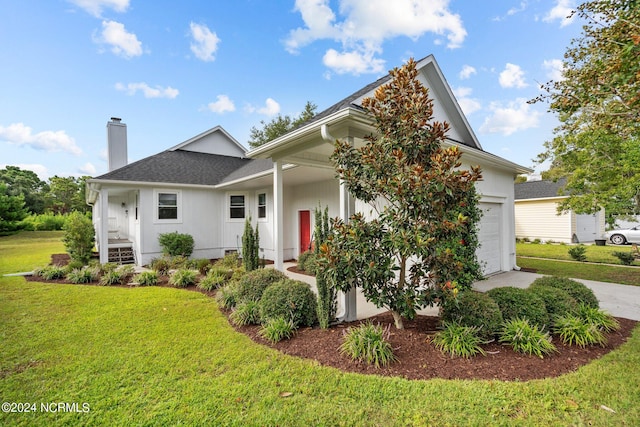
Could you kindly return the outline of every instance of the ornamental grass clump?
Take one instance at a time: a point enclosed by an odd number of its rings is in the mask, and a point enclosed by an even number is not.
[[[221,308],[228,310],[234,308],[238,300],[237,296],[238,292],[237,286],[237,282],[231,282],[217,290],[215,295],[215,299],[218,304]]]
[[[236,305],[235,309],[234,309],[230,315],[230,318],[233,323],[238,326],[253,325],[260,323],[260,315],[259,306],[257,301],[245,301]]]
[[[292,319],[280,316],[275,318],[269,319],[264,323],[258,334],[266,340],[274,344],[285,339],[290,339],[295,333],[296,329]]]
[[[345,333],[344,340],[340,347],[340,352],[349,356],[354,360],[372,364],[377,368],[381,366],[385,366],[396,360],[393,352],[393,348],[386,338],[389,334],[389,328],[383,329],[381,325],[376,325],[369,322],[361,324],[359,327],[349,328]]]
[[[40,277],[46,280],[54,280],[64,278],[66,273],[66,269],[64,267],[52,265],[47,266],[35,269],[33,273],[35,277]]]
[[[159,280],[158,273],[152,270],[153,271],[145,271],[138,274],[134,276],[131,283],[140,286],[156,286]]]
[[[198,271],[185,268],[177,270],[170,275],[169,280],[170,284],[176,287],[183,288],[192,285],[196,284],[198,273]]]
[[[118,267],[111,264],[112,265],[104,264],[103,267],[103,271],[102,276],[100,279],[99,284],[103,286],[107,286],[127,283],[133,274],[135,268],[131,265],[122,265]]]
[[[558,318],[555,324],[554,331],[561,339],[564,344],[573,345],[577,345],[581,347],[585,347],[589,345],[599,345],[604,346],[607,341],[606,337],[600,329],[594,324],[588,322],[576,315],[566,315]]]
[[[620,329],[620,324],[613,316],[601,310],[582,304],[578,307],[577,316],[581,318],[586,322],[594,325],[605,332],[612,332]]]
[[[93,282],[98,280],[100,273],[99,268],[95,267],[90,267],[86,266],[79,269],[74,269],[68,273],[67,272],[66,279],[73,284],[81,284]]]
[[[481,347],[482,341],[478,334],[479,327],[463,326],[457,323],[447,323],[443,323],[444,329],[433,336],[432,341],[435,346],[444,353],[448,353],[452,357],[462,357],[469,358],[478,354],[486,354]]]
[[[535,355],[542,358],[546,355],[556,351],[556,347],[552,342],[549,333],[541,331],[539,328],[531,324],[527,319],[519,318],[515,318],[505,322],[499,340],[509,345],[517,352],[531,355]]]

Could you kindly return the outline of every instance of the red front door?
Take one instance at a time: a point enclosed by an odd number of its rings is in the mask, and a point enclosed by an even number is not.
[[[310,248],[311,240],[310,213],[309,209],[304,211],[299,211],[299,227],[300,245],[299,252],[302,253],[308,251]]]

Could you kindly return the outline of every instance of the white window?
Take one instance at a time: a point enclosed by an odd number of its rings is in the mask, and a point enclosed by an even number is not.
[[[165,222],[172,223],[181,222],[181,192],[173,190],[154,190],[155,212],[155,222]]]
[[[245,212],[246,208],[245,203],[245,195],[233,194],[229,196],[229,217],[231,220],[238,219],[245,219]]]
[[[267,200],[266,193],[259,193],[258,196],[258,219],[266,219],[267,217]]]

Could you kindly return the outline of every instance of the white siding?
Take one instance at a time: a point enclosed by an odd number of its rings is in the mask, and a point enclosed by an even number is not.
[[[528,201],[520,200],[515,202],[516,222],[516,238],[540,239],[542,241],[553,241],[558,242],[571,243],[572,239],[572,230],[575,229],[575,219],[568,213],[557,215],[557,200],[553,199]]]

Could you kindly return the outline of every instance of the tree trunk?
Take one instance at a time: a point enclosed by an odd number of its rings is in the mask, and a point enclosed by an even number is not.
[[[392,310],[391,311],[391,312],[393,316],[396,329],[400,329],[400,330],[404,329],[402,316],[396,311]]]

